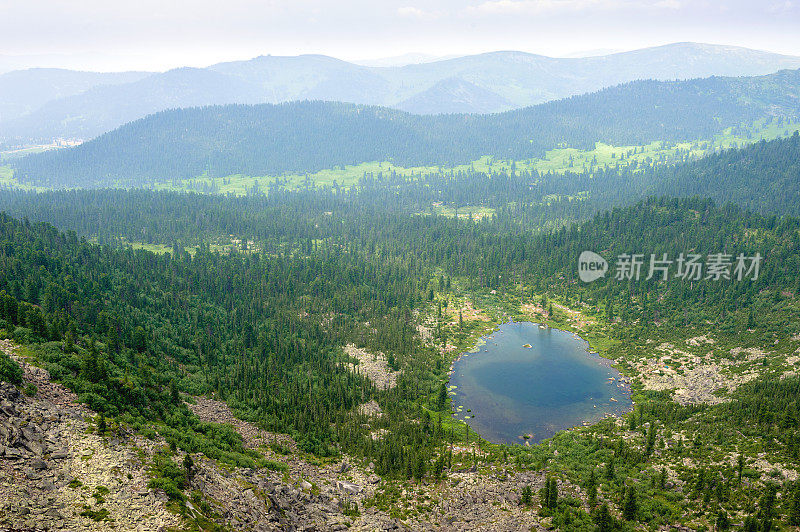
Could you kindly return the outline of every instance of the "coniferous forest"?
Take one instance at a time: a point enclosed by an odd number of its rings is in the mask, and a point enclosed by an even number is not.
[[[452,185],[466,203],[480,196],[504,205],[519,194],[518,176],[463,176],[438,180],[441,191],[411,183],[370,181],[349,190],[276,190],[265,196],[227,197],[182,193],[114,190],[3,194],[4,208],[18,216],[2,215],[2,329],[95,411],[141,431],[155,430],[178,448],[248,468],[270,465],[223,427],[198,421],[181,398],[211,394],[226,401],[239,416],[272,431],[290,433],[303,451],[322,458],[346,454],[374,462],[380,476],[437,483],[448,463],[447,443],[463,441],[466,433],[451,422],[446,385],[449,356],[436,343],[466,339],[464,328],[439,321],[435,343],[424,342],[416,330],[420,315],[438,312],[453,293],[504,294],[500,304],[508,313],[521,303],[549,304],[549,320],[559,320],[557,308],[575,307],[611,325],[604,333],[627,370],[633,372],[649,338],[672,338],[674,331],[710,328],[721,342],[770,343],[800,335],[797,304],[800,219],[758,214],[733,205],[719,206],[707,199],[650,199],[551,230],[540,229],[541,206],[518,204],[481,221],[421,212],[419,206]],[[625,422],[632,431],[648,425],[642,440],[615,437],[616,425],[603,424],[558,438],[559,460],[547,455],[549,447],[487,446],[492,457],[515,456],[517,467],[538,469],[546,465],[583,486],[592,477],[591,490],[626,514],[618,520],[601,504],[594,513],[545,497],[543,509],[554,521],[620,528],[639,521],[653,525],[680,520],[682,504],[702,513],[752,507],[757,520],[762,486],[740,481],[742,470],[698,469],[690,491],[674,492],[658,474],[662,461],[671,456],[704,457],[714,449],[737,448],[741,438],[783,460],[796,460],[800,438],[800,415],[793,400],[798,379],[767,374],[733,391],[730,400],[715,406],[678,405],[665,394],[634,388],[636,407]],[[575,259],[582,250],[679,254],[689,244],[700,253],[761,254],[765,260],[757,280],[740,283],[707,280],[627,283],[607,279],[587,286],[576,279]],[[350,370],[342,346],[351,343],[391,355],[390,363],[401,372],[397,387],[385,390]],[[768,510],[776,523],[790,520],[792,484],[779,486],[781,506]],[[356,407],[374,398],[386,415],[367,425]],[[663,447],[673,430],[687,434],[686,447]],[[164,247],[158,253],[126,244],[136,241]],[[235,233],[239,245],[224,247],[214,244]],[[377,439],[370,435],[378,427],[391,436]],[[587,213],[569,210],[577,220]]]
[[[643,80],[504,113],[416,115],[393,109],[330,101],[194,107],[159,112],[84,142],[59,139],[0,152],[0,493],[0,526],[28,530],[38,518],[96,528],[149,528],[141,521],[162,509],[170,518],[151,528],[169,530],[524,529],[576,531],[693,530],[791,531],[800,528],[800,139],[798,131],[800,70],[784,70],[766,75],[667,81]],[[587,390],[584,421],[543,423],[542,433],[518,433],[518,443],[498,443],[481,432],[455,381],[458,364],[495,342],[491,335],[512,322],[533,322],[540,335],[566,332],[607,373],[604,384],[629,402],[615,406]],[[551,375],[537,374],[546,406],[555,412],[561,390],[544,386]],[[134,525],[121,509],[133,497],[142,513]],[[62,450],[53,441],[70,430],[79,434]],[[539,347],[523,343],[533,361]],[[499,406],[515,404],[511,390]],[[242,506],[261,511],[242,517]]]

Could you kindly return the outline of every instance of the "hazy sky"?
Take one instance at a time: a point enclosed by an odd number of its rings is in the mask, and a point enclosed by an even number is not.
[[[39,62],[63,61],[67,66],[118,70],[132,68],[161,70],[182,65],[203,66],[223,60],[248,58],[262,54],[285,55],[320,53],[353,60],[400,55],[413,52],[437,56],[513,49],[559,57],[589,50],[625,50],[679,41],[693,41],[735,45],[800,55],[800,0],[473,0],[371,0],[263,0],[258,2],[241,0],[0,0],[0,55],[41,56]]]

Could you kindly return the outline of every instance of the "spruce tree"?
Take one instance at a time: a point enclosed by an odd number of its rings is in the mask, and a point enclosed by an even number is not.
[[[447,389],[445,383],[441,383],[439,389],[437,399],[437,406],[438,410],[444,410],[447,403]]]
[[[638,512],[638,504],[636,495],[635,488],[631,486],[631,487],[627,489],[623,505],[622,514],[624,519],[630,521],[635,520]]]
[[[522,489],[521,493],[520,504],[527,507],[532,504],[532,490],[530,485],[525,485]]]
[[[588,504],[590,508],[594,508],[597,503],[597,481],[594,469],[592,469],[588,480],[586,485],[587,499]]]
[[[612,532],[614,526],[612,517],[609,510],[608,506],[605,502],[593,512],[592,517],[598,532]]]
[[[793,526],[800,526],[800,482],[795,484],[794,488],[792,491],[792,496],[788,516],[788,523]]]

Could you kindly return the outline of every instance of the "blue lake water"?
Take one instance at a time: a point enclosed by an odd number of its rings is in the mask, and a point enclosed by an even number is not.
[[[630,387],[620,380],[620,374],[610,366],[608,361],[590,352],[588,343],[571,333],[527,322],[511,322],[502,325],[474,350],[461,356],[454,364],[450,385],[455,386],[453,400],[457,419],[463,419],[484,438],[495,443],[533,443],[549,437],[559,431],[587,422],[596,422],[608,414],[618,415],[631,410]]]

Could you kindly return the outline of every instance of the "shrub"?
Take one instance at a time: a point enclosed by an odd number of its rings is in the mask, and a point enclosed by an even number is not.
[[[30,329],[22,327],[16,327],[13,332],[12,335],[14,341],[20,344],[26,345],[27,344],[31,344],[37,341],[37,338],[34,332]]]
[[[165,492],[165,493],[170,500],[177,501],[184,501],[185,496],[173,480],[165,477],[151,479],[148,483],[148,488],[153,489],[159,489]]]
[[[23,372],[19,365],[4,353],[0,353],[0,381],[9,382],[13,384],[21,384]]]

